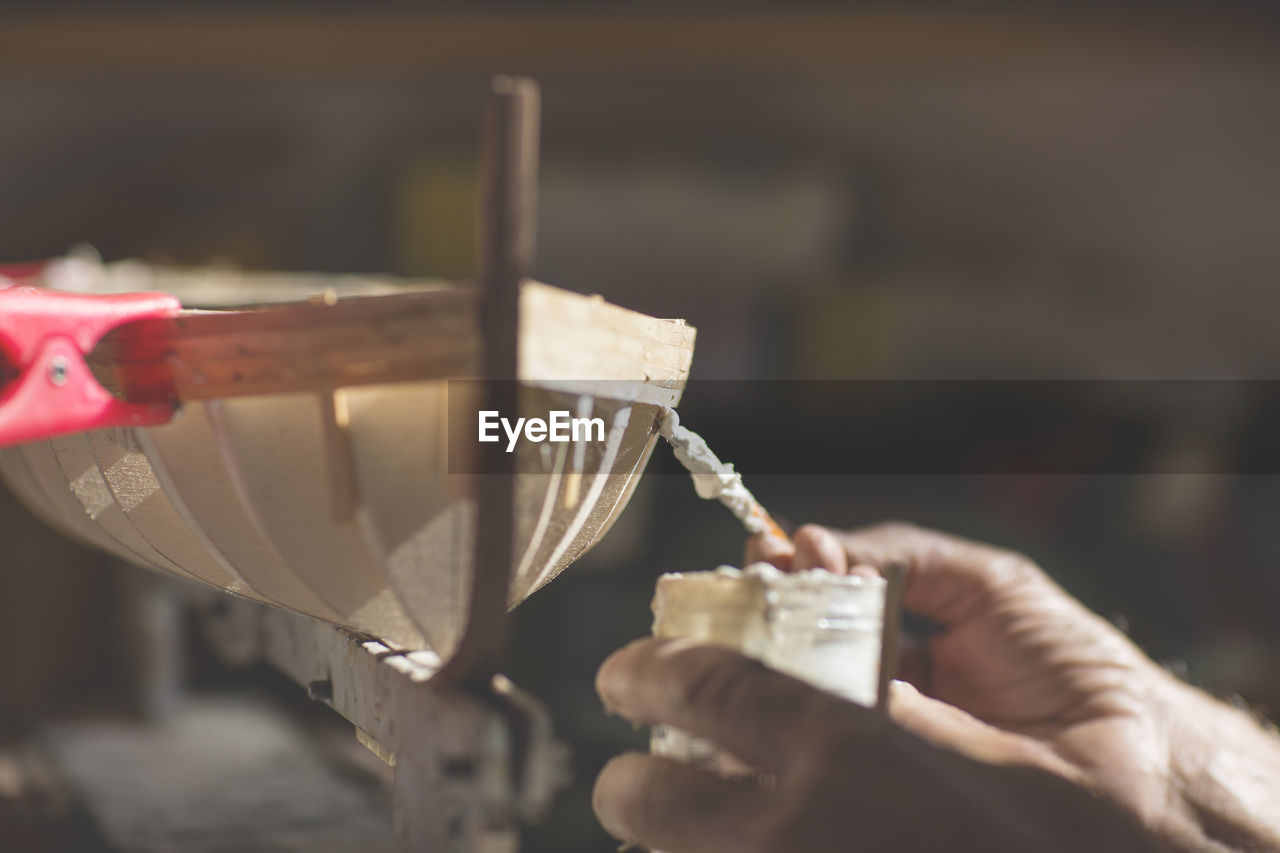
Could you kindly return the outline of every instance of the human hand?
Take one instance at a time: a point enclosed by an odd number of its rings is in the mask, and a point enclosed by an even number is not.
[[[1082,851],[1137,853],[1160,850],[1133,819],[1058,773],[1047,771],[989,739],[983,760],[929,743],[876,712],[838,698],[726,649],[682,640],[639,640],[610,657],[600,670],[596,686],[607,705],[638,724],[667,723],[713,740],[764,776],[731,779],[658,756],[627,754],[610,761],[597,780],[593,804],[604,827],[620,839],[675,853],[834,853],[847,850],[958,851],[1064,853]],[[930,715],[931,733],[983,744],[985,732],[966,731],[970,723],[960,717],[945,720]],[[918,714],[927,700],[912,691],[894,694],[896,708]]]
[[[908,569],[904,606],[943,628],[928,640],[913,679],[929,696],[896,682],[890,704],[892,721],[766,670],[729,652],[676,642],[642,641],[612,656],[601,669],[598,686],[607,704],[639,723],[666,722],[710,738],[768,774],[773,787],[722,779],[652,756],[623,756],[609,765],[598,780],[595,805],[603,823],[620,836],[674,851],[826,851],[879,842],[899,849],[1094,850],[1162,850],[1280,850],[1280,818],[1274,792],[1280,789],[1280,743],[1248,717],[1171,678],[1107,623],[1090,613],[1020,555],[904,525],[889,525],[842,535],[811,526],[798,530],[793,550],[763,539],[749,542],[747,562],[765,558],[786,570],[822,566],[834,571],[899,562]]]
[[[923,692],[1003,732],[1027,738],[1020,748],[1061,759],[1087,776],[1089,783],[1106,793],[1123,798],[1134,812],[1148,816],[1166,807],[1169,756],[1167,738],[1148,712],[1153,692],[1164,683],[1163,673],[1116,629],[1079,604],[1022,555],[904,524],[890,524],[842,534],[812,524],[796,531],[794,549],[779,549],[775,540],[751,539],[747,546],[747,562],[766,560],[787,571],[820,566],[842,574],[852,565],[884,566],[896,561],[906,569],[903,608],[940,625],[941,630],[926,641],[922,655],[907,662],[905,673]]]
[[[860,564],[881,567],[897,561],[907,569],[903,607],[942,626],[903,670],[922,691],[940,702],[914,696],[894,714],[902,725],[939,745],[985,760],[995,753],[1046,768],[1103,794],[1180,849],[1221,849],[1218,844],[1242,845],[1249,849],[1280,849],[1280,743],[1248,717],[1185,685],[1160,668],[1111,625],[1080,605],[1023,555],[908,525],[890,524],[841,534],[813,525],[797,530],[793,547],[759,536],[747,542],[747,561],[766,560],[787,571],[821,566],[840,573]]]

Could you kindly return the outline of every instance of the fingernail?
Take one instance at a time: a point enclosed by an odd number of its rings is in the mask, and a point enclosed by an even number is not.
[[[898,679],[893,679],[890,683],[890,690],[896,693],[901,692],[918,693],[919,691],[911,683]]]

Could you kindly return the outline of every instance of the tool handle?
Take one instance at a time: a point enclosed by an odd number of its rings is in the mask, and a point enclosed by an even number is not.
[[[82,431],[109,427],[154,425],[167,422],[175,411],[172,403],[131,404],[117,398],[99,384],[84,359],[106,332],[134,319],[172,316],[182,309],[177,297],[161,293],[137,293],[106,295],[79,294],[16,284],[5,287],[12,279],[0,278],[0,447]]]

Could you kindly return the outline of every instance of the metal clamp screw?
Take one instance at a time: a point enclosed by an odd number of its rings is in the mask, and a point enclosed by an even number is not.
[[[64,356],[56,356],[50,361],[49,370],[49,380],[56,386],[63,386],[67,382],[69,366],[67,360]]]

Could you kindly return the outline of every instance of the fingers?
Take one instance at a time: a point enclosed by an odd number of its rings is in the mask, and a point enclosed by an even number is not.
[[[1073,780],[1080,778],[1079,772],[1045,745],[1028,737],[994,728],[955,707],[923,695],[906,682],[894,681],[891,685],[889,709],[891,717],[898,725],[936,746],[957,752],[982,763],[996,765],[1022,765],[1033,766]]]
[[[620,839],[652,848],[683,853],[727,853],[752,848],[751,840],[756,821],[768,805],[768,794],[754,784],[746,781],[726,779],[665,758],[630,753],[616,757],[607,764],[597,779],[593,795],[593,807],[600,822],[608,832]]]
[[[824,568],[834,573],[843,575],[847,573],[849,564],[846,550],[835,534],[826,528],[816,525],[805,525],[798,529],[793,537],[795,548],[792,571],[804,571],[816,568]]]
[[[743,566],[765,561],[783,571],[791,571],[795,547],[790,541],[766,532],[749,537],[745,542]]]
[[[791,541],[764,533],[747,538],[744,553],[744,565],[759,562],[767,562],[784,571],[803,571],[815,568],[824,568],[838,574],[846,574],[849,566],[845,549],[836,535],[826,528],[816,525],[806,525],[797,530]]]
[[[1054,588],[1029,560],[1016,553],[902,523],[892,523],[835,535],[843,546],[849,564],[863,563],[881,567],[897,562],[908,570],[903,602],[907,610],[946,626],[963,622],[989,607],[996,595],[1017,588]]]
[[[840,534],[818,525],[806,525],[795,531],[794,544],[763,534],[747,539],[744,564],[765,561],[785,571],[800,571],[821,567],[840,574],[864,572],[868,566],[882,568],[892,563],[900,563],[908,570],[903,604],[908,610],[946,626],[958,624],[991,604],[993,595],[1018,586],[1056,589],[1031,562],[1017,553],[902,523],[888,523]]]
[[[814,725],[835,720],[855,726],[884,726],[883,720],[873,712],[848,703],[727,649],[680,640],[644,639],[628,645],[605,660],[597,676],[597,689],[606,705],[636,723],[647,725],[663,722],[710,739],[749,765],[764,770],[782,771],[796,756],[807,754]]]

